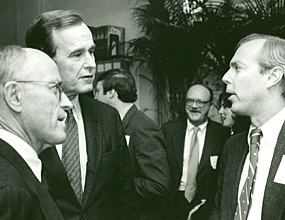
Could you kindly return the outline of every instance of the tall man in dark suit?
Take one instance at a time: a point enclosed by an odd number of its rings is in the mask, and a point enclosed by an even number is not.
[[[67,124],[67,140],[63,145],[51,148],[41,154],[43,162],[44,182],[57,204],[65,219],[95,219],[102,220],[125,219],[132,213],[129,209],[130,193],[133,187],[132,183],[129,157],[122,126],[118,112],[113,108],[81,94],[92,91],[95,71],[94,44],[91,32],[83,21],[80,15],[73,11],[57,10],[41,14],[32,22],[26,36],[26,42],[28,46],[40,49],[49,55],[57,64],[63,83],[63,89],[73,104],[72,112],[69,113]]]
[[[285,81],[284,77],[285,65],[285,40],[280,38],[266,35],[253,34],[244,38],[238,43],[236,51],[230,63],[230,68],[223,77],[223,81],[227,84],[227,92],[232,95],[228,98],[232,103],[232,111],[237,114],[250,116],[252,122],[249,132],[245,132],[232,137],[227,142],[224,149],[219,170],[220,174],[218,184],[218,192],[216,198],[216,206],[211,216],[211,219],[234,220],[240,219],[255,220],[285,220],[285,127],[284,123],[285,117]]]
[[[166,151],[169,164],[172,181],[173,182],[169,198],[169,203],[167,209],[169,218],[175,220],[184,220],[188,218],[200,220],[206,220],[213,205],[217,182],[217,173],[216,169],[217,161],[221,153],[224,144],[230,133],[230,131],[219,124],[209,119],[208,115],[213,99],[213,94],[210,89],[200,84],[197,84],[190,87],[187,91],[185,109],[188,118],[183,118],[164,124],[162,128],[166,141]]]
[[[162,134],[157,125],[142,112],[138,110],[135,104],[134,104],[137,98],[137,93],[135,81],[133,77],[129,71],[121,69],[112,69],[101,74],[98,79],[95,92],[95,97],[96,99],[112,106],[118,110],[124,125],[125,133],[131,159],[133,172],[133,176],[135,187],[135,194],[137,211],[140,216],[136,219],[145,220],[157,220],[160,213],[160,207],[170,188],[170,179],[169,168],[167,162],[165,150],[165,141]]]
[[[48,220],[63,219],[58,208],[47,191],[41,184],[41,173],[42,165],[41,160],[37,157],[39,153],[54,144],[62,143],[66,139],[65,126],[66,110],[71,109],[71,104],[68,99],[61,91],[61,79],[56,65],[47,55],[40,51],[33,49],[24,48],[17,46],[7,46],[0,48],[0,81],[1,85],[0,100],[0,207],[0,219],[11,220],[25,219],[34,220]]]

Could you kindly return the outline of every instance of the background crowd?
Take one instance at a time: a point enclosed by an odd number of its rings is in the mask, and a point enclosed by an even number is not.
[[[188,88],[185,96],[184,117],[165,123],[160,127],[139,110],[135,103],[137,99],[137,89],[135,79],[127,69],[112,69],[95,76],[96,65],[94,51],[95,46],[91,32],[78,12],[69,10],[55,10],[40,14],[32,21],[26,35],[26,48],[13,45],[0,48],[0,80],[1,84],[0,139],[0,219],[79,219],[118,220],[122,219],[141,220],[216,220],[220,219],[225,220],[285,220],[285,129],[284,125],[285,115],[285,40],[274,36],[258,34],[250,34],[241,39],[229,64],[230,68],[222,77],[227,89],[221,95],[219,100],[222,125],[209,118],[209,112],[214,100],[213,91],[205,85],[194,83]],[[94,99],[84,93],[94,92]]]

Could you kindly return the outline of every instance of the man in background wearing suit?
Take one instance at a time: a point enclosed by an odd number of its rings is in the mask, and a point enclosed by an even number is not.
[[[1,85],[0,100],[0,207],[0,219],[11,219],[48,220],[63,219],[56,205],[47,191],[41,184],[41,174],[42,164],[38,156],[40,152],[54,144],[62,143],[66,137],[65,128],[66,110],[71,109],[71,104],[68,99],[61,91],[61,79],[56,65],[47,55],[40,51],[33,49],[24,48],[17,46],[8,46],[0,48],[0,81]]]
[[[251,119],[251,125],[249,131],[237,135],[230,138],[227,142],[220,162],[218,188],[216,199],[216,206],[211,216],[211,219],[233,220],[285,220],[285,127],[284,123],[285,117],[285,81],[284,77],[285,65],[285,40],[280,38],[266,35],[253,34],[244,38],[238,43],[236,51],[230,63],[230,68],[223,77],[223,81],[228,85],[226,91],[232,95],[228,98],[232,103],[232,111],[237,114],[249,116]]]
[[[217,180],[217,174],[216,167],[218,158],[220,155],[224,144],[226,140],[230,135],[230,131],[219,124],[209,119],[208,115],[213,99],[213,92],[208,88],[199,84],[194,84],[187,90],[185,109],[188,118],[181,118],[175,121],[169,122],[162,126],[162,130],[167,143],[166,148],[167,158],[169,163],[171,176],[173,182],[169,198],[169,203],[167,209],[169,218],[175,220],[185,220],[191,216],[191,219],[206,220],[214,203],[214,198],[216,190]]]
[[[157,125],[142,112],[138,110],[134,103],[137,98],[137,93],[135,81],[133,77],[129,71],[121,69],[112,69],[101,74],[98,78],[95,94],[96,99],[112,106],[118,110],[124,125],[125,132],[132,164],[134,182],[136,194],[136,205],[140,220],[157,220],[160,213],[160,207],[170,188],[170,179],[169,168],[167,162],[165,150],[165,141],[162,134]]]
[[[129,156],[119,115],[116,109],[81,94],[92,91],[95,72],[94,44],[91,32],[78,13],[68,10],[57,10],[43,13],[32,22],[26,36],[27,46],[40,49],[49,55],[57,64],[63,82],[63,89],[74,106],[69,113],[67,123],[67,138],[63,145],[54,147],[42,152],[41,157],[43,161],[43,178],[48,190],[56,202],[65,219],[95,219],[102,220],[125,219],[132,213],[130,209],[131,193],[133,189]]]

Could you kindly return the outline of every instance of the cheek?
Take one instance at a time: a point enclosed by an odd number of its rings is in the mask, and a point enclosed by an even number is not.
[[[63,81],[68,82],[72,81],[76,76],[77,73],[75,68],[73,67],[77,66],[71,63],[65,62],[60,62],[62,63],[57,63],[57,64],[59,71],[61,77]]]
[[[41,111],[42,116],[43,114],[43,119],[48,127],[52,127],[56,126],[57,121],[58,117],[59,108],[59,104],[53,100],[50,100],[50,102],[43,102],[41,106],[43,106],[42,110]]]

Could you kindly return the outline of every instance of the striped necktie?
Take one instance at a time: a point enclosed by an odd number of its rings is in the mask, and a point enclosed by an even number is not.
[[[256,128],[251,131],[250,136],[250,159],[249,164],[248,175],[246,179],[241,192],[236,210],[235,216],[234,220],[246,220],[251,204],[252,200],[252,196],[254,188],[255,179],[256,175],[256,171],[258,159],[258,154],[260,142],[260,139],[262,135],[261,129]]]
[[[196,183],[196,177],[198,169],[199,163],[199,145],[198,138],[197,134],[200,129],[198,128],[200,127],[194,127],[193,130],[193,134],[191,139],[190,150],[188,165],[187,177],[185,191],[185,197],[189,203],[192,201],[196,193],[196,188],[197,190]]]
[[[78,129],[77,124],[73,116],[72,110],[69,110],[66,122],[66,129],[67,136],[66,140],[63,144],[62,155],[62,162],[72,187],[77,198],[80,203],[82,202],[82,198],[83,190],[82,192],[81,174],[80,159],[79,148],[79,144]]]

